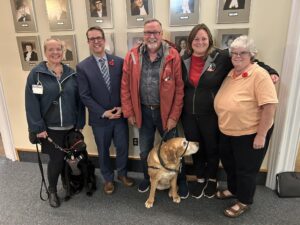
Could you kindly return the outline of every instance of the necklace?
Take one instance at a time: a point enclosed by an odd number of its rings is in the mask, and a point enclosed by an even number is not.
[[[57,65],[49,65],[48,61],[46,64],[48,69],[58,78],[60,78],[62,74],[63,70],[63,68],[61,64]]]

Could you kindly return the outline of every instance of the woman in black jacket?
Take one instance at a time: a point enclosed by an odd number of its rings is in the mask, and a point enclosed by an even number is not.
[[[63,173],[65,153],[55,148],[53,144],[49,142],[45,139],[49,136],[55,143],[64,148],[64,137],[71,129],[83,129],[85,122],[84,106],[80,100],[75,71],[66,65],[61,63],[63,56],[63,47],[61,41],[56,39],[46,39],[44,46],[44,51],[47,61],[42,62],[32,69],[27,79],[25,94],[25,101],[27,121],[30,132],[33,132],[40,139],[42,147],[42,152],[49,154],[49,160],[47,170],[49,185],[49,204],[53,207],[60,207],[60,202],[57,193],[57,185],[59,174]]]
[[[204,196],[211,198],[215,196],[217,185],[217,172],[219,164],[219,152],[218,148],[219,138],[218,118],[214,110],[214,98],[227,74],[233,67],[228,50],[221,50],[214,47],[211,33],[208,27],[204,24],[198,24],[191,31],[188,38],[188,49],[189,53],[188,57],[183,58],[182,68],[183,78],[185,84],[184,101],[183,109],[181,118],[186,138],[190,141],[198,141],[200,145],[199,151],[192,156],[193,160],[194,168],[198,181],[191,185],[191,192],[192,196],[198,199]],[[268,71],[274,83],[278,80],[278,75],[276,71],[261,62],[257,63]]]

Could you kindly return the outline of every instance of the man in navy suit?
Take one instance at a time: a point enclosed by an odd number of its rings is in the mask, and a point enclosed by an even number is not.
[[[82,101],[88,109],[89,113],[89,124],[92,128],[99,155],[99,162],[102,175],[105,181],[104,186],[104,192],[111,195],[114,191],[114,172],[109,153],[111,142],[113,140],[116,150],[116,164],[118,175],[118,179],[126,186],[133,186],[135,181],[127,176],[128,144],[128,125],[127,120],[123,118],[121,108],[120,93],[120,89],[122,73],[123,59],[119,57],[107,54],[105,51],[105,35],[103,30],[99,26],[88,28],[86,35],[90,50],[92,54],[77,65],[78,81],[80,96]]]

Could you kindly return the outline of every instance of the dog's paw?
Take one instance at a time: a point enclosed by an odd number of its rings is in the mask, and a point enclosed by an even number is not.
[[[153,201],[152,201],[148,199],[145,203],[145,207],[148,208],[154,207],[153,206]]]
[[[66,201],[70,200],[71,197],[69,196],[65,196],[64,201]]]
[[[180,196],[176,195],[178,196],[174,196],[173,198],[173,202],[176,203],[180,203],[181,199]]]

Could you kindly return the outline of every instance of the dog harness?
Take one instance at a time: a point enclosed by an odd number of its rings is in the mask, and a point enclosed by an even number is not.
[[[82,154],[75,158],[73,154],[72,153],[71,158],[67,158],[67,155],[65,158],[66,161],[70,167],[72,171],[72,175],[79,176],[77,175],[81,175],[81,170],[77,167],[79,166],[77,166],[80,160],[83,159],[83,155]]]
[[[79,140],[69,148],[63,148],[56,143],[48,136],[47,139],[49,142],[53,144],[55,148],[66,153],[65,159],[66,161],[69,165],[72,171],[72,175],[77,175],[75,176],[81,175],[81,172],[77,165],[78,165],[79,161],[83,159],[84,158],[83,153],[76,157],[75,158],[74,153],[75,152],[79,151],[76,148],[77,145],[83,142],[83,140]]]

